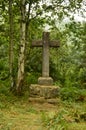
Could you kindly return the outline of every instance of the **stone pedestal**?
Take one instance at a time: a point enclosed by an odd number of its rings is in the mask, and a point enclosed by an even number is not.
[[[51,85],[49,86],[53,85],[53,79],[50,77],[39,77],[38,80],[38,84],[41,85]]]
[[[59,89],[61,89],[57,86],[51,86],[53,85],[49,86],[45,85],[31,84],[30,89],[30,95],[29,96],[33,98],[37,98],[50,99],[57,98],[59,94]]]
[[[41,97],[41,101],[43,98],[43,100],[45,99],[52,99],[57,97],[59,92],[59,87],[55,86],[53,86],[53,80],[50,76],[49,78],[49,47],[59,47],[59,42],[57,41],[51,41],[49,37],[50,33],[48,32],[43,32],[42,40],[40,41],[41,40],[37,41],[33,41],[32,44],[33,47],[42,47],[43,50],[42,55],[43,55],[42,60],[42,77],[39,77],[38,82],[38,84],[36,85],[31,85],[30,88],[30,98],[31,96],[34,100],[34,98],[38,100],[38,98],[40,99]],[[50,102],[51,100],[50,101],[48,100]]]

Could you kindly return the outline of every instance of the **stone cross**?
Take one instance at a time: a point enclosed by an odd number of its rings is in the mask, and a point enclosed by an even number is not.
[[[53,84],[53,80],[50,76],[49,78],[49,47],[59,47],[60,45],[61,44],[57,41],[50,41],[49,35],[51,34],[48,32],[43,32],[42,40],[33,41],[32,44],[33,47],[42,47],[43,49],[42,56],[43,54],[42,61],[42,77],[39,77],[38,82],[39,84],[46,85],[52,85]]]

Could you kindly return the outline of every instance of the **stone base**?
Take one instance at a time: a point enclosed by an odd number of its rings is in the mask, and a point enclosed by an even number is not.
[[[43,98],[45,97],[35,98],[29,97],[29,102],[34,103],[41,103],[39,104],[47,103],[55,105],[59,104],[60,101],[59,98],[47,99]]]
[[[38,80],[38,84],[41,85],[53,85],[53,79],[50,77],[39,77]]]
[[[57,98],[59,94],[59,89],[61,89],[57,86],[49,86],[43,85],[33,84],[31,85],[29,91],[30,89],[30,97],[35,98],[40,98],[41,97],[45,99],[50,99]]]

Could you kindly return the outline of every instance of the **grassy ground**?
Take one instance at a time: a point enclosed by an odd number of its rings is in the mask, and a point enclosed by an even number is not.
[[[86,103],[84,102],[73,103],[69,102],[63,102],[60,100],[58,101],[58,105],[54,105],[45,103],[44,104],[30,103],[28,100],[28,98],[18,98],[10,96],[9,97],[2,95],[0,95],[0,130],[86,130]]]

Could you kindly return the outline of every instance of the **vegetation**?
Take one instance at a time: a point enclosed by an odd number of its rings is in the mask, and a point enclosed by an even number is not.
[[[0,87],[0,129],[3,130],[31,130],[29,129],[36,130],[40,130],[38,129],[45,130],[74,130],[85,130],[86,128],[86,101],[82,101],[80,100],[76,101],[66,100],[62,101],[62,99],[59,99],[57,105],[49,104],[45,103],[41,104],[39,102],[39,104],[32,102],[34,103],[29,102],[29,100],[28,93],[25,94],[25,96],[18,97],[13,95],[9,90],[8,88],[2,85]]]
[[[3,130],[20,130],[18,129],[25,130],[31,129],[36,130],[40,129],[49,130],[85,130],[86,128],[86,94],[86,13],[85,0],[53,0],[48,1],[42,0],[0,0],[0,129]],[[59,98],[58,107],[50,104],[38,104],[32,103],[32,104],[28,101],[29,95],[29,86],[33,83],[37,83],[38,76],[41,76],[42,62],[41,53],[42,55],[42,48],[32,48],[31,46],[33,39],[37,40],[42,38],[42,34],[45,29],[49,27],[50,34],[50,38],[56,40],[60,40],[60,45],[59,49],[55,48],[50,50],[50,75],[54,80],[54,85],[61,87]],[[75,16],[79,16],[76,21]]]

